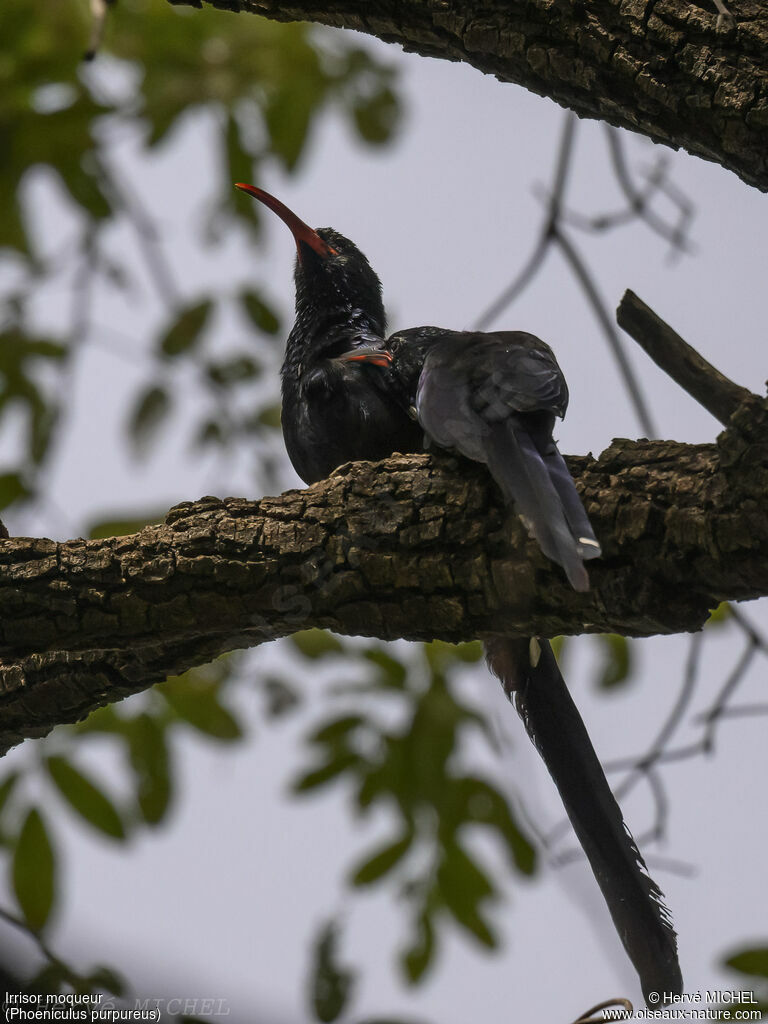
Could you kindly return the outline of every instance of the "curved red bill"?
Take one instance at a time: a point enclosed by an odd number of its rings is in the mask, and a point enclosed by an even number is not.
[[[368,346],[364,346],[353,350],[348,351],[336,357],[339,361],[348,362],[363,362],[385,368],[391,365],[393,361],[391,353],[387,350]]]
[[[296,241],[298,252],[301,257],[299,242],[303,242],[321,256],[337,255],[337,251],[329,245],[311,228],[280,201],[265,191],[253,185],[242,183],[236,183],[235,187],[248,194],[262,203],[274,212],[290,229]]]

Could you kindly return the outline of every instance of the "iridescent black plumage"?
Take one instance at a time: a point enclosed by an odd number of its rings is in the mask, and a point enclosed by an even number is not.
[[[293,466],[307,483],[322,478],[343,462],[421,450],[425,440],[486,464],[507,499],[518,511],[546,554],[564,568],[575,590],[589,589],[583,561],[601,553],[572,479],[551,435],[556,417],[565,414],[569,393],[550,347],[525,332],[469,333],[426,327],[400,332],[385,340],[385,317],[379,280],[355,245],[331,229],[312,230],[273,197],[251,186],[239,186],[273,209],[290,227],[297,241],[296,320],[288,340],[282,374],[284,435]],[[658,1005],[651,992],[682,992],[675,934],[667,909],[625,824],[577,710],[567,690],[548,641],[497,636],[485,644],[487,660],[519,712],[556,785],[650,1005]]]
[[[288,339],[282,373],[283,431],[288,453],[299,476],[308,483],[322,479],[343,462],[383,459],[394,451],[409,452],[421,450],[423,431],[390,397],[397,384],[388,357],[378,366],[372,353],[359,361],[349,357],[356,351],[383,346],[386,321],[378,278],[353,244],[332,229],[320,229],[316,234],[335,251],[329,260],[300,240],[295,274],[296,290],[296,319]]]

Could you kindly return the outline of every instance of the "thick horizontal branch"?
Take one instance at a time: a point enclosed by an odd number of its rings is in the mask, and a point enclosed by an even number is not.
[[[631,290],[627,290],[617,310],[617,322],[667,374],[724,425],[728,424],[731,417],[743,403],[751,397],[752,392],[728,379],[685,341]]]
[[[719,20],[712,0],[596,0],[586,4],[563,0],[529,0],[524,4],[499,0],[347,0],[204,0],[212,6],[257,14],[276,20],[303,20],[360,30],[427,56],[467,62],[482,71],[547,96],[582,115],[641,132],[652,139],[717,162],[764,191],[768,189],[768,6],[761,0],[727,0],[735,21]],[[200,7],[203,0],[171,0]]]
[[[589,565],[594,589],[586,596],[572,592],[559,568],[547,562],[500,500],[493,483],[480,467],[446,456],[396,456],[381,463],[355,463],[310,488],[259,501],[208,498],[172,508],[165,523],[132,536],[88,542],[14,538],[0,544],[0,748],[83,716],[87,711],[233,649],[247,647],[311,626],[376,637],[455,641],[501,633],[552,635],[598,631],[645,635],[698,629],[717,602],[768,595],[768,411],[765,403],[754,398],[740,409],[716,445],[617,440],[597,460],[587,457],[569,460],[604,550],[604,558]]]

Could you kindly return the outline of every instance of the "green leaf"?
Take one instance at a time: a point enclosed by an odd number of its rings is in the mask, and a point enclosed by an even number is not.
[[[288,79],[269,97],[264,112],[265,119],[270,138],[272,151],[280,159],[288,171],[295,169],[303,152],[310,128],[313,111],[318,101],[315,86],[321,83],[313,83],[297,75]]]
[[[768,946],[744,950],[726,959],[724,965],[749,976],[768,978]]]
[[[432,963],[436,949],[434,929],[427,913],[421,915],[416,924],[416,932],[412,945],[404,951],[401,957],[401,964],[408,982],[414,984],[420,982],[423,976]]]
[[[227,388],[240,383],[251,381],[259,377],[261,373],[261,366],[248,355],[238,355],[216,363],[208,363],[205,369],[207,379],[217,387]]]
[[[457,780],[453,784],[456,794],[460,820],[485,825],[496,830],[505,843],[509,854],[518,870],[524,874],[533,874],[536,867],[536,851],[517,823],[508,802],[502,794],[485,780],[468,776]]]
[[[158,341],[157,346],[159,353],[168,358],[174,358],[180,355],[189,353],[199,345],[203,332],[214,304],[210,300],[206,300],[184,310],[175,322]]]
[[[43,400],[30,404],[31,415],[30,420],[29,449],[30,456],[34,464],[39,465],[44,458],[48,450],[58,418],[58,410]]]
[[[47,963],[31,978],[25,980],[25,988],[28,993],[58,993],[64,991],[66,986],[73,988],[73,975],[68,965],[60,962]]]
[[[494,889],[488,877],[458,843],[453,842],[444,849],[443,858],[438,867],[436,875],[437,884],[446,907],[450,910],[457,922],[484,945],[493,949],[497,944],[495,936],[481,914],[480,905],[486,899],[494,895]]]
[[[0,784],[0,814],[1,816],[6,806],[20,777],[19,771],[12,771],[4,778]]]
[[[100,539],[127,536],[137,533],[147,525],[156,525],[163,522],[166,511],[161,511],[126,519],[110,519],[94,522],[87,529],[86,536],[90,539]]]
[[[297,794],[304,793],[327,784],[352,767],[357,765],[360,759],[358,754],[349,751],[332,758],[318,768],[309,771],[295,779],[291,787],[292,791]]]
[[[371,884],[377,881],[392,870],[401,860],[410,848],[413,838],[413,834],[409,833],[395,842],[385,846],[356,869],[353,873],[351,879],[352,884],[356,886],[362,886]]]
[[[602,666],[599,671],[598,686],[602,689],[612,689],[629,680],[633,668],[632,649],[626,637],[616,634],[602,634],[595,637],[602,650]]]
[[[340,654],[344,652],[344,647],[341,641],[334,635],[324,630],[314,628],[297,632],[290,637],[290,641],[305,658],[313,660],[330,655]]]
[[[366,721],[361,715],[348,715],[333,720],[319,727],[308,736],[309,743],[333,746],[346,743],[349,734]]]
[[[239,723],[232,713],[219,702],[218,695],[219,685],[206,682],[199,682],[193,674],[187,672],[186,676],[176,677],[157,689],[164,697],[177,716],[202,734],[221,741],[228,742],[242,738],[243,732]]]
[[[171,411],[171,400],[166,390],[158,385],[151,385],[139,395],[129,420],[128,429],[135,446],[138,450],[145,450]]]
[[[60,159],[56,162],[55,169],[73,200],[93,217],[99,219],[107,218],[112,211],[110,206],[101,188],[98,174],[94,168],[84,166],[88,154],[84,154],[82,160]]]
[[[380,670],[379,682],[387,689],[404,690],[408,671],[402,663],[379,647],[374,647],[365,651],[363,655],[366,660],[377,666]]]
[[[129,721],[116,713],[114,705],[109,705],[97,709],[90,713],[85,720],[70,727],[73,731],[80,733],[101,733],[109,735],[121,735],[128,731]]]
[[[459,661],[467,663],[475,663],[481,661],[483,657],[483,649],[481,641],[473,641],[458,644],[454,646],[454,652],[455,656]]]
[[[562,670],[562,660],[564,656],[567,645],[567,637],[563,635],[559,635],[550,639],[550,644],[556,659]]]
[[[301,694],[282,679],[270,676],[263,680],[262,686],[266,697],[266,713],[268,717],[278,718],[296,709],[302,700]]]
[[[150,825],[156,825],[165,817],[171,802],[173,791],[168,748],[164,728],[151,716],[143,712],[131,721],[129,736],[129,754],[136,781],[136,799],[144,821]]]
[[[122,840],[126,838],[125,828],[119,813],[109,798],[89,778],[62,756],[51,756],[46,759],[46,767],[51,778],[59,792],[73,809],[96,830],[113,839]]]
[[[229,182],[252,182],[257,177],[254,165],[254,155],[245,147],[236,117],[230,116],[227,123],[224,147],[227,165],[226,178]],[[232,189],[230,200],[238,214],[258,226],[260,204],[255,202],[238,190]]]
[[[339,925],[334,921],[330,921],[320,930],[314,944],[311,986],[311,998],[316,1018],[323,1022],[332,1022],[341,1015],[350,998],[355,980],[355,972],[339,963],[337,950],[339,934]]]
[[[400,107],[397,97],[391,89],[385,87],[368,99],[359,100],[353,107],[353,114],[356,127],[361,137],[370,144],[380,145],[390,140],[397,125],[400,115]]]
[[[212,444],[225,446],[228,440],[227,433],[222,423],[215,419],[210,419],[200,424],[194,443],[198,447],[205,447]]]
[[[22,500],[31,497],[32,493],[27,487],[19,473],[4,473],[0,475],[0,510],[4,509],[16,501]]]
[[[27,924],[35,931],[41,930],[48,920],[54,904],[56,876],[55,853],[42,816],[36,808],[31,808],[27,814],[14,849],[12,867],[12,882],[15,895]]]
[[[281,405],[278,403],[261,409],[256,418],[256,422],[261,426],[265,426],[271,429],[279,429],[281,425],[281,414],[282,412]]]
[[[250,320],[258,330],[269,335],[275,335],[281,330],[281,322],[278,316],[255,290],[244,290],[240,295],[241,302]]]
[[[90,991],[106,991],[117,997],[122,997],[126,992],[128,987],[124,978],[110,967],[103,965],[99,965],[88,975],[87,980]]]
[[[717,607],[711,610],[709,617],[706,623],[707,627],[713,626],[717,627],[725,624],[731,619],[731,610],[729,602],[725,601],[720,603]]]

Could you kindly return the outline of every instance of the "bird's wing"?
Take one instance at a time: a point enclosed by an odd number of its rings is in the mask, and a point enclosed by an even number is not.
[[[582,562],[586,556],[593,557],[600,552],[572,480],[552,438],[554,418],[565,411],[568,395],[564,378],[549,347],[533,336],[519,332],[491,334],[447,334],[435,338],[427,351],[418,385],[416,401],[417,416],[428,437],[442,447],[454,449],[473,460],[486,463],[505,496],[523,518],[546,556],[563,567],[573,588],[584,592],[590,585]]]

